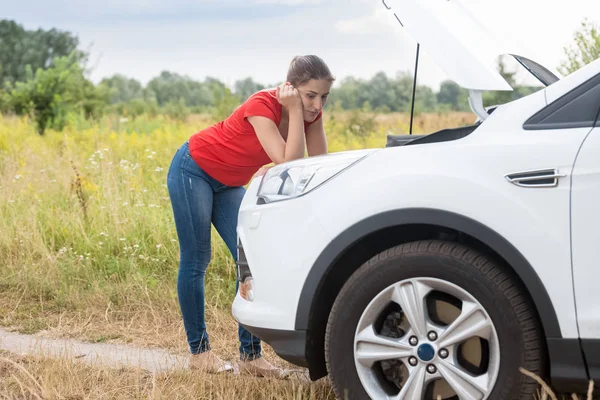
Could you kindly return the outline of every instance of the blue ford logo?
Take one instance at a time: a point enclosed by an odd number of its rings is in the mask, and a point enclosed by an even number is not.
[[[433,347],[429,344],[425,343],[425,344],[420,345],[417,352],[418,356],[422,361],[427,362],[431,361],[434,357],[435,355],[435,351]]]

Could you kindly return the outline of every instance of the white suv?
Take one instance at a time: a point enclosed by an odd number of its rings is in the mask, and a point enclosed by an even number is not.
[[[424,49],[458,84],[468,89],[471,108],[480,117],[474,125],[419,136],[389,136],[385,148],[337,153],[280,164],[250,184],[239,214],[238,278],[246,290],[237,295],[233,305],[234,318],[269,345],[284,359],[308,369],[313,380],[329,375],[337,396],[344,399],[381,398],[407,399],[497,399],[531,398],[538,385],[521,371],[521,367],[546,379],[559,391],[585,391],[590,378],[600,382],[600,130],[600,59],[561,79],[528,58],[513,56],[545,86],[539,91],[486,112],[481,101],[481,91],[512,89],[493,67],[497,54],[516,54],[493,40],[454,0],[385,0],[384,4]]]

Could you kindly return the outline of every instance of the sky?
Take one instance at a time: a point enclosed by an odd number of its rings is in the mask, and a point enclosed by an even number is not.
[[[401,72],[414,72],[416,42],[384,7],[380,0],[85,0],[0,0],[0,18],[14,20],[28,29],[53,28],[70,31],[80,38],[80,47],[90,52],[91,79],[95,82],[117,73],[139,80],[144,84],[165,69],[200,80],[213,76],[231,86],[237,80],[250,77],[264,85],[284,81],[290,60],[297,54],[317,54],[325,60],[339,81],[348,76],[367,79],[381,71],[392,77]],[[501,37],[508,35],[534,49],[540,63],[556,69],[564,56],[563,46],[573,43],[573,33],[587,16],[600,23],[600,0],[573,0],[553,4],[547,0],[462,0],[465,5],[473,10],[481,21]],[[418,82],[435,88],[449,76],[434,64],[423,48],[419,62]]]

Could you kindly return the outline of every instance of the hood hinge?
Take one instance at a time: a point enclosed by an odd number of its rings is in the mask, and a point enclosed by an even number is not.
[[[471,109],[482,121],[486,119],[489,115],[485,109],[483,105],[482,94],[482,90],[469,89],[469,104]]]

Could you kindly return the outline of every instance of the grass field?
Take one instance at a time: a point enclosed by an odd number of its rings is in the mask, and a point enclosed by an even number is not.
[[[208,117],[195,116],[179,122],[158,117],[126,121],[108,118],[95,124],[77,121],[62,132],[49,131],[42,138],[28,120],[0,116],[0,300],[0,325],[26,333],[42,332],[48,336],[77,338],[95,342],[119,342],[145,346],[156,346],[184,353],[187,347],[176,294],[176,280],[178,264],[178,246],[166,185],[166,175],[173,153],[189,136],[212,122]],[[0,397],[92,399],[103,392],[103,398],[266,398],[301,399],[334,398],[325,383],[275,382],[267,385],[261,380],[229,378],[201,379],[189,372],[153,378],[138,371],[116,371],[86,367],[66,360],[38,359],[20,359],[10,356],[0,363]],[[230,312],[235,286],[235,265],[222,240],[213,233],[213,258],[206,277],[207,323],[215,351],[226,359],[235,360],[237,356],[237,329]],[[408,133],[408,117],[404,115],[373,115],[340,112],[325,117],[331,151],[384,146],[386,133]],[[415,121],[415,134],[472,123],[473,114],[419,115]],[[267,347],[266,356],[272,361],[281,363]]]

